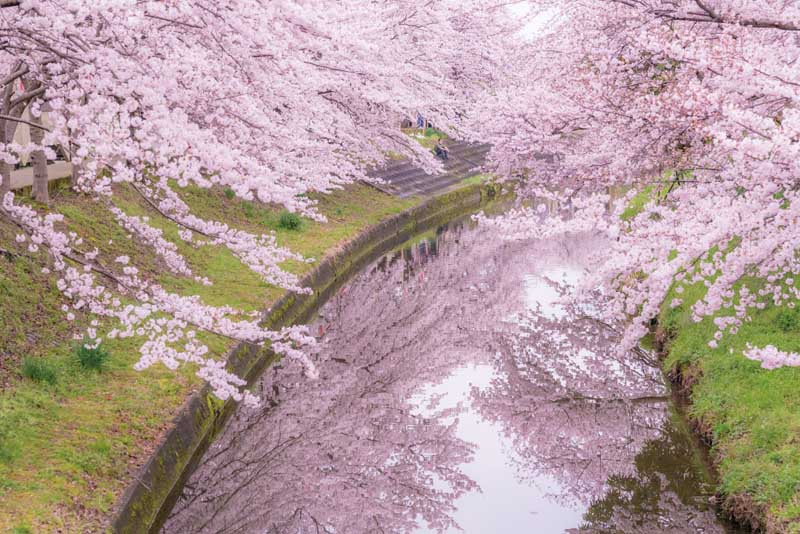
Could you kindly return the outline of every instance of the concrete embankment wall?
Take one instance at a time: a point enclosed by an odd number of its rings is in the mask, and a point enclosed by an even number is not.
[[[387,251],[417,234],[479,209],[497,197],[500,190],[494,185],[471,185],[438,196],[369,228],[324,258],[303,280],[301,285],[313,289],[311,294],[287,293],[265,313],[263,325],[271,329],[307,322],[321,305],[361,268]],[[172,427],[149,460],[140,470],[117,504],[112,530],[122,533],[156,532],[168,515],[188,478],[235,408],[235,403],[219,401],[206,386],[189,399],[175,419]],[[252,385],[276,356],[268,349],[241,342],[227,355],[231,370]]]

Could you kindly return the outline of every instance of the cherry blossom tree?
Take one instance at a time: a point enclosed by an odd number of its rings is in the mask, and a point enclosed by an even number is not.
[[[620,350],[631,350],[645,333],[674,283],[679,295],[688,284],[705,283],[708,292],[692,308],[695,320],[714,315],[719,330],[709,343],[713,348],[724,334],[734,334],[751,311],[769,304],[794,306],[800,296],[796,287],[798,235],[798,153],[800,137],[798,51],[800,8],[794,1],[647,0],[634,2],[605,0],[533,1],[531,14],[548,21],[536,36],[510,51],[515,69],[502,76],[509,82],[499,90],[502,100],[487,99],[475,115],[474,136],[479,131],[494,144],[494,164],[500,171],[525,177],[531,194],[558,198],[563,211],[546,223],[535,208],[519,209],[502,225],[510,235],[542,235],[599,228],[615,240],[597,262],[585,288],[603,287],[613,300],[595,315],[624,329]],[[608,190],[633,186],[640,190],[651,184],[650,197],[639,214],[620,222],[618,217],[635,192],[625,195],[607,218]],[[771,347],[752,347],[746,355],[762,361],[765,367],[799,364],[800,356]],[[759,287],[738,283],[746,274],[766,281]],[[541,160],[541,154],[555,154],[550,161]],[[682,303],[678,297],[668,302],[675,307]]]
[[[454,369],[472,362],[489,362],[497,349],[498,332],[514,327],[500,321],[503,316],[523,310],[526,303],[520,283],[530,265],[517,260],[540,244],[522,250],[496,239],[488,231],[455,222],[443,234],[387,255],[341,289],[320,311],[318,319],[309,327],[319,339],[314,357],[320,380],[308,380],[297,361],[286,360],[268,370],[258,385],[258,393],[265,401],[257,410],[239,410],[191,478],[164,530],[170,532],[197,532],[227,530],[285,532],[409,532],[422,523],[439,532],[452,527],[453,502],[463,493],[477,489],[474,482],[463,475],[459,466],[470,459],[473,446],[453,434],[460,408],[442,408],[435,399],[419,408],[418,391],[445,379]]]
[[[387,255],[347,284],[320,310],[318,319],[309,327],[319,339],[314,357],[320,380],[309,380],[296,360],[285,360],[269,369],[259,383],[258,393],[265,401],[257,410],[239,410],[191,478],[164,529],[168,532],[197,532],[229,530],[248,532],[412,532],[422,524],[437,532],[456,526],[451,516],[456,498],[478,487],[461,472],[461,464],[470,460],[474,446],[454,434],[461,407],[440,407],[435,400],[417,407],[419,390],[443,380],[457,367],[491,358],[495,345],[495,325],[506,310],[525,307],[520,284],[526,264],[509,260],[517,256],[515,248],[486,233],[455,222],[443,234]]]
[[[602,496],[609,476],[633,474],[634,458],[647,440],[659,436],[665,414],[664,388],[657,369],[646,362],[615,358],[609,347],[617,335],[593,321],[578,322],[570,331],[560,322],[532,324],[543,316],[527,314],[531,290],[537,295],[554,293],[548,284],[526,290],[523,283],[532,271],[548,272],[565,264],[576,266],[597,244],[591,236],[511,245],[495,238],[489,228],[469,229],[457,223],[442,234],[386,256],[348,284],[324,306],[311,328],[319,340],[315,362],[321,380],[308,380],[297,361],[287,360],[267,371],[258,387],[264,408],[239,411],[193,475],[164,530],[171,532],[196,532],[228,530],[282,532],[407,532],[424,522],[438,532],[452,526],[453,500],[476,485],[462,474],[459,465],[470,458],[471,446],[452,433],[459,410],[440,408],[432,398],[431,406],[415,407],[420,389],[444,380],[454,369],[471,363],[497,364],[497,378],[487,390],[475,394],[475,403],[483,415],[502,424],[526,460],[518,466],[523,479],[543,471],[562,476],[565,490],[583,503]],[[600,341],[605,350],[589,356],[574,351],[579,342]],[[586,370],[576,366],[576,358],[583,356]],[[522,260],[536,253],[534,265]]]
[[[546,477],[558,482],[557,499],[586,504],[604,495],[609,477],[630,474],[635,465],[634,459],[645,443],[659,436],[668,400],[662,383],[657,379],[659,369],[644,363],[633,365],[636,360],[614,358],[610,339],[605,339],[605,350],[596,351],[593,343],[603,339],[591,328],[581,328],[580,322],[568,329],[562,322],[556,330],[537,321],[536,325],[526,325],[521,336],[512,335],[495,359],[496,377],[488,389],[475,391],[475,404],[485,418],[500,423],[513,444],[520,479],[533,481]],[[583,339],[585,346],[571,344],[579,339]]]
[[[452,431],[460,407],[441,407],[436,396],[419,395],[447,378],[456,369],[472,363],[495,366],[494,381],[472,392],[473,408],[507,434],[520,479],[533,481],[544,475],[555,480],[563,491],[553,496],[589,508],[581,533],[636,526],[643,533],[657,525],[679,532],[704,527],[711,533],[719,529],[706,503],[693,502],[702,483],[692,462],[675,461],[674,449],[692,451],[693,444],[670,424],[666,391],[657,361],[645,350],[622,356],[614,348],[622,333],[592,317],[591,310],[558,301],[580,278],[590,255],[608,244],[591,234],[511,243],[497,239],[491,226],[454,223],[438,235],[384,256],[344,286],[321,310],[310,328],[318,340],[315,361],[321,380],[309,380],[295,360],[285,360],[268,371],[257,386],[265,403],[257,410],[240,410],[192,475],[164,529],[168,532],[409,532],[427,523],[430,531],[450,529],[455,499],[477,487],[459,468],[471,457],[472,447]]]
[[[306,191],[326,192],[348,182],[367,178],[367,167],[382,163],[390,151],[405,154],[432,171],[438,167],[430,154],[398,130],[399,118],[420,110],[446,130],[455,122],[492,74],[491,44],[504,38],[494,2],[379,2],[306,0],[297,2],[124,1],[120,2],[25,0],[0,3],[0,85],[4,91],[0,120],[0,214],[17,226],[30,254],[41,253],[59,279],[59,287],[72,302],[65,310],[69,319],[78,309],[98,316],[86,334],[94,345],[107,336],[144,336],[139,369],[160,361],[172,368],[185,361],[195,362],[222,398],[242,398],[242,382],[227,372],[195,335],[200,329],[254,344],[271,341],[276,349],[309,361],[293,347],[308,340],[296,329],[273,333],[231,308],[206,306],[195,297],[172,293],[143,277],[130,257],[102,263],[100,251],[86,250],[78,236],[66,232],[58,215],[33,211],[10,194],[10,168],[23,154],[32,154],[39,165],[57,144],[68,151],[73,167],[73,188],[94,198],[99,208],[110,210],[123,228],[161,258],[173,273],[209,283],[202,273],[193,273],[175,247],[145,218],[128,215],[115,204],[116,192],[123,186],[134,191],[150,209],[178,225],[183,240],[224,246],[268,283],[299,292],[298,279],[278,267],[285,259],[303,259],[276,244],[274,235],[256,235],[195,216],[178,191],[185,186],[228,187],[241,198],[279,204],[320,220]],[[37,131],[28,145],[14,144],[13,133],[21,123]],[[43,106],[48,107],[51,128],[38,124]],[[46,201],[46,187],[37,179],[36,198]],[[21,118],[27,108],[33,120]]]

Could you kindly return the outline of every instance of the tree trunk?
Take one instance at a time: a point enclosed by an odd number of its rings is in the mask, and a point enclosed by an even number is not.
[[[69,154],[69,162],[72,167],[72,171],[69,177],[69,188],[75,191],[78,186],[78,174],[80,173],[80,169],[78,168],[78,164],[75,160],[75,151],[77,148],[74,143],[70,140],[67,146]]]
[[[6,145],[13,142],[14,137],[18,124],[16,120],[0,120],[0,143]],[[11,174],[14,169],[14,166],[3,161],[0,164],[0,177],[2,177],[2,181],[0,184],[0,201],[11,189]],[[8,109],[5,114],[13,118],[20,118],[25,107],[19,105]]]
[[[14,169],[12,165],[0,159],[0,204],[8,191],[10,191],[11,171]],[[8,123],[12,121],[0,120],[0,143],[6,144],[13,138],[9,138],[9,131],[11,136],[13,136],[14,129],[12,129]]]
[[[0,204],[5,196],[10,190],[10,184],[12,165],[9,164],[2,160],[0,160]]]
[[[35,200],[44,204],[49,204],[48,177],[47,159],[43,149],[39,149],[31,153],[31,160],[33,168],[33,196]],[[44,130],[31,126],[30,129],[30,137],[31,143],[39,145],[43,142]],[[41,125],[41,117],[33,117],[31,113],[31,122]]]
[[[70,156],[71,168],[70,187],[73,191],[77,190],[80,167],[76,160],[74,153],[75,147],[70,141]]]

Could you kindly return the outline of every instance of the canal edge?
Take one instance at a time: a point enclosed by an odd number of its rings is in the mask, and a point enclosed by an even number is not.
[[[382,254],[417,234],[474,211],[497,199],[511,197],[513,193],[497,184],[474,184],[437,195],[417,205],[367,228],[323,258],[301,281],[299,285],[313,289],[309,294],[286,292],[264,314],[262,323],[266,328],[275,329],[307,321],[315,311],[358,270]],[[114,508],[111,529],[118,534],[157,532],[177,499],[185,482],[235,409],[235,403],[230,400],[224,402],[215,397],[207,384],[190,396],[171,423],[170,428],[154,452],[136,473]],[[240,342],[225,355],[231,370],[252,385],[277,357],[271,350]]]
[[[722,460],[721,456],[713,450],[715,443],[711,428],[701,420],[691,415],[692,393],[696,381],[688,376],[686,365],[680,364],[669,370],[661,368],[663,374],[670,385],[671,393],[676,400],[676,406],[694,436],[706,450],[707,458],[716,489],[713,504],[722,515],[736,526],[755,533],[780,534],[787,532],[787,526],[769,512],[769,508],[763,504],[755,502],[748,494],[726,494],[720,490],[718,465]],[[657,319],[651,323],[651,332],[654,337],[654,347],[660,363],[664,361],[669,353],[670,344],[675,334],[662,327]]]

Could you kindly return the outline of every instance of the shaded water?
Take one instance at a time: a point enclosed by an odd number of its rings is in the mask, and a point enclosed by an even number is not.
[[[660,373],[646,358],[612,356],[613,339],[586,347],[585,325],[566,325],[551,279],[573,282],[581,275],[585,255],[603,246],[588,235],[541,242],[504,243],[470,224],[455,224],[383,257],[358,275],[322,308],[311,330],[319,337],[319,380],[307,379],[301,367],[288,360],[266,372],[257,389],[264,400],[260,409],[239,409],[190,479],[165,526],[164,532],[393,533],[465,532],[470,533],[725,533],[734,531],[720,522],[707,502],[714,491],[701,452],[675,412]],[[558,327],[558,335],[546,335],[530,313],[536,307]]]

